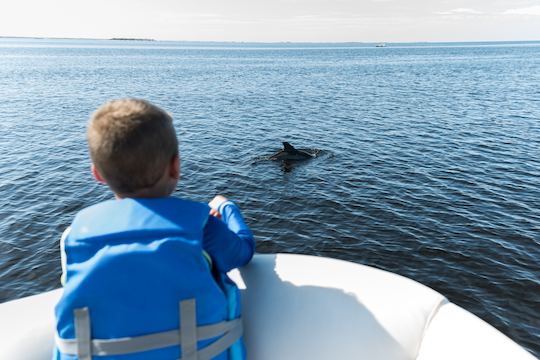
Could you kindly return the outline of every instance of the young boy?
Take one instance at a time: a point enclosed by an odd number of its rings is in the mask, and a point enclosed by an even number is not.
[[[143,100],[125,99],[108,102],[93,114],[88,127],[88,141],[92,163],[92,173],[97,181],[108,185],[117,199],[103,202],[80,211],[62,237],[62,255],[64,287],[63,295],[56,307],[57,331],[54,359],[117,359],[128,360],[151,359],[244,359],[245,355],[241,339],[242,334],[239,292],[233,282],[227,278],[226,272],[249,262],[254,253],[254,240],[236,205],[222,196],[216,196],[208,205],[171,197],[180,176],[180,164],[177,140],[171,117],[161,109]]]

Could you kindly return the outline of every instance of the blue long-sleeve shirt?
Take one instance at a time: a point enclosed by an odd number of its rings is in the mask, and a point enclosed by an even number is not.
[[[251,259],[254,253],[255,245],[252,233],[244,220],[238,207],[231,201],[226,201],[220,205],[218,210],[222,216],[222,220],[210,215],[203,233],[203,248],[209,254],[212,259],[214,267],[220,272],[227,272],[232,269],[247,264]]]

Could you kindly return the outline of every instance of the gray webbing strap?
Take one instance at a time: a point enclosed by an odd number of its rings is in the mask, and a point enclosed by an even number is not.
[[[75,330],[77,349],[77,355],[80,360],[91,360],[92,355],[91,350],[91,345],[90,322],[89,311],[88,306],[84,308],[74,310],[74,320]]]
[[[95,339],[91,340],[92,356],[98,356],[119,355],[152,350],[173,346],[178,346],[180,342],[179,330],[171,330],[169,331],[140,336],[109,339]],[[241,319],[236,319],[229,321],[225,321],[215,324],[199,326],[197,331],[198,337],[198,341],[209,339],[224,335],[229,332],[241,328]],[[72,339],[66,339],[60,338],[57,333],[55,341],[57,346],[61,353],[76,355],[77,351],[77,341]]]
[[[232,345],[241,337],[243,333],[243,329],[242,322],[238,321],[235,327],[228,332],[222,337],[216,341],[209,345],[199,351],[199,360],[208,360],[213,358],[229,348]]]
[[[179,306],[180,310],[180,343],[182,354],[181,360],[197,360],[197,331],[196,314],[195,299],[188,299],[180,302]]]
[[[92,356],[106,356],[121,355],[152,350],[174,346],[182,346],[183,355],[182,360],[189,359],[205,360],[214,357],[224,351],[238,340],[242,334],[242,322],[240,318],[229,321],[224,321],[213,324],[200,326],[183,324],[187,321],[195,322],[196,311],[194,299],[180,302],[180,322],[181,330],[177,329],[168,331],[139,336],[109,339],[90,339],[90,321],[88,308],[74,310],[76,339],[62,339],[57,333],[55,339],[56,345],[61,353],[72,355],[78,355],[81,360],[89,360]],[[197,341],[212,339],[219,337],[218,339],[197,352]],[[184,338],[185,332],[192,333]],[[189,351],[194,352],[191,356]],[[188,344],[187,349],[184,344]],[[187,326],[189,328],[181,328]],[[184,352],[186,348],[188,352]],[[185,357],[187,355],[192,357]]]

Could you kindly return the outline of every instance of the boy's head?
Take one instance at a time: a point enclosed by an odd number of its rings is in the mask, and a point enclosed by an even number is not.
[[[121,99],[111,101],[99,107],[90,119],[87,134],[90,153],[93,164],[93,173],[97,180],[105,182],[118,197],[156,197],[169,195],[175,189],[179,174],[178,144],[171,117],[163,110],[146,101],[137,99]]]

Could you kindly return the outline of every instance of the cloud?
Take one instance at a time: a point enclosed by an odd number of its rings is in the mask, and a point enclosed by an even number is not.
[[[503,12],[504,15],[525,15],[540,16],[540,5],[536,6],[532,6],[532,7],[521,8],[509,9]]]
[[[479,11],[474,9],[468,8],[457,8],[452,10],[436,12],[437,15],[479,15],[483,13]]]

